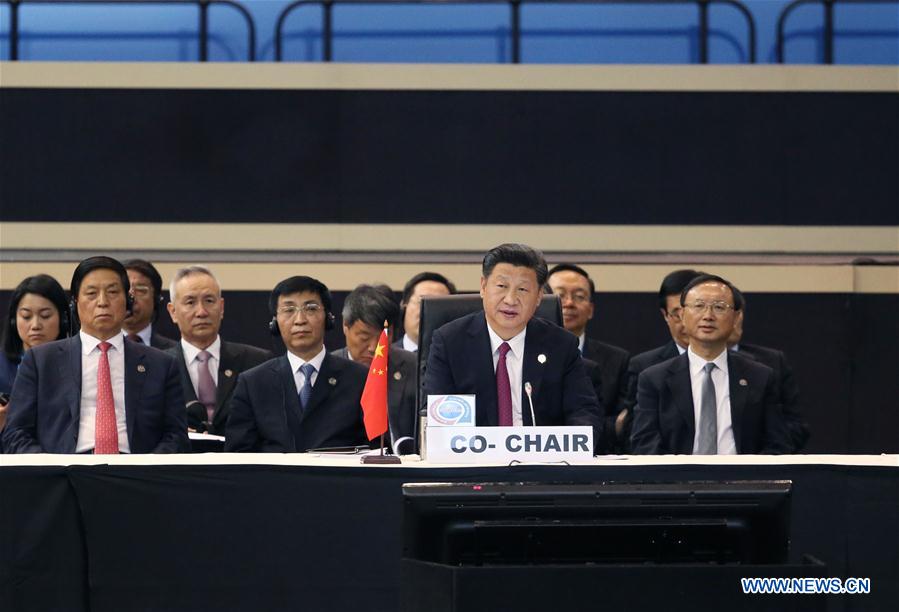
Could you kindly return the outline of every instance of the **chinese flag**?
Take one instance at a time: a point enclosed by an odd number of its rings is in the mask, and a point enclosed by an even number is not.
[[[388,431],[388,409],[387,405],[388,389],[388,345],[387,330],[384,329],[379,339],[374,358],[371,363],[361,400],[364,416],[364,423],[368,439],[373,440]]]

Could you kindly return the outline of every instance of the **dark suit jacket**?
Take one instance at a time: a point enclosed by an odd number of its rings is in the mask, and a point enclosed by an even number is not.
[[[624,406],[626,401],[628,380],[628,370],[630,355],[626,350],[591,338],[585,338],[583,357],[597,363],[602,381],[602,392],[599,400],[607,415],[617,415]]]
[[[645,369],[639,376],[637,405],[635,406],[632,436],[632,453],[637,454],[692,454],[695,431],[694,408],[688,358],[685,354]],[[741,454],[776,454],[790,451],[780,405],[774,373],[771,369],[739,354],[728,352],[728,374],[732,423],[737,452]]]
[[[15,380],[17,371],[19,364],[9,360],[4,354],[0,353],[0,393],[10,394]]]
[[[396,454],[407,454],[415,451],[414,428],[416,413],[415,408],[417,377],[417,360],[415,354],[397,347],[392,343],[388,353],[388,421],[390,437],[390,442]],[[331,352],[331,354],[345,359],[349,359],[348,349],[345,347]],[[395,444],[400,441],[399,447]]]
[[[74,453],[79,426],[81,389],[81,338],[77,336],[39,346],[27,352],[19,369],[13,391],[9,419],[3,435],[7,453]],[[131,342],[124,342],[125,389],[125,409],[128,437],[131,453],[187,452],[189,447],[180,381],[175,360],[161,351]]]
[[[771,348],[756,345],[739,343],[738,354],[750,357],[774,370],[775,379],[778,383],[785,423],[792,445],[791,452],[800,452],[805,446],[810,435],[808,426],[801,414],[799,394],[799,390],[794,378],[792,369],[782,351]]]
[[[630,453],[630,443],[633,420],[633,409],[637,402],[637,383],[640,373],[649,367],[668,360],[679,355],[676,345],[673,340],[664,345],[636,355],[630,358],[628,366],[626,388],[623,401],[623,408],[629,410],[625,422],[622,438],[619,442],[621,453]]]
[[[153,330],[151,334],[151,347],[161,350],[169,350],[181,344],[177,341],[166,337]]]
[[[529,381],[532,386],[534,409],[538,425],[593,425],[595,445],[603,452],[603,425],[597,399],[586,374],[575,336],[562,328],[535,317],[528,322],[523,361],[522,383]],[[472,394],[476,395],[476,421],[479,426],[497,426],[497,399],[494,367],[485,314],[479,311],[454,320],[435,331],[432,337],[424,385],[425,395]],[[524,425],[532,424],[527,396],[522,389],[521,405]],[[537,357],[541,354],[547,357],[542,364]]]
[[[273,357],[271,352],[245,344],[229,342],[222,340],[221,344],[216,393],[216,406],[209,434],[224,435],[226,428],[229,412],[228,406],[236,384],[239,374],[263,363]],[[167,351],[176,358],[181,376],[181,383],[183,390],[183,406],[198,400],[185,361],[184,354],[180,341],[175,346]],[[196,423],[190,421],[189,425],[193,428],[197,427]]]
[[[368,444],[363,422],[360,402],[367,375],[367,367],[330,354],[325,357],[315,382],[308,406],[301,410],[299,402],[299,393],[286,355],[272,359],[240,375],[230,405],[230,417],[227,425],[225,452],[302,452],[317,448],[364,445]]]

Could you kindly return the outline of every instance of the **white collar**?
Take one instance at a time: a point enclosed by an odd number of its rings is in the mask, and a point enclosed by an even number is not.
[[[418,344],[411,340],[408,334],[404,334],[402,341],[403,349],[412,352],[416,352],[418,349]]]
[[[152,323],[141,330],[135,334],[140,337],[144,345],[151,346],[152,328]],[[123,332],[127,337],[128,333],[123,329]]]
[[[287,350],[287,357],[291,366],[291,370],[293,373],[297,373],[301,367],[307,363],[312,364],[316,372],[320,372],[322,364],[326,354],[326,349],[323,344],[320,352],[308,362],[291,352]]]
[[[183,338],[181,340],[181,344],[185,357],[185,362],[189,364],[193,363],[199,353],[204,349],[200,349],[191,344]],[[218,361],[220,361],[221,338],[217,334],[215,341],[208,347],[205,350]]]
[[[579,351],[583,354],[585,346],[586,336],[586,332],[583,332],[579,337]]]
[[[708,361],[704,358],[699,356],[693,352],[692,347],[688,347],[687,351],[690,367],[691,376],[697,375],[704,367]],[[713,363],[726,374],[728,373],[727,354],[727,349],[725,348],[716,358],[710,361]]]
[[[509,340],[504,340],[495,333],[488,323],[487,327],[491,345],[491,354],[495,354],[504,341],[509,344],[513,356],[519,359],[523,359],[526,332],[527,326],[518,334]]]
[[[102,341],[88,334],[82,330],[79,333],[82,345],[82,355],[88,355],[94,351]],[[117,351],[122,352],[124,347],[124,335],[120,333],[115,335],[107,340]]]

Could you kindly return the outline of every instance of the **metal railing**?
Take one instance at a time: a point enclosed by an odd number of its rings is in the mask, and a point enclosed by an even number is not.
[[[19,15],[20,6],[27,4],[38,5],[74,5],[78,4],[89,5],[96,4],[119,5],[137,5],[146,4],[197,5],[199,13],[199,26],[198,30],[199,52],[199,61],[204,62],[208,61],[209,33],[209,20],[208,11],[210,6],[214,4],[229,6],[237,10],[243,17],[247,25],[248,35],[248,61],[253,62],[256,57],[256,30],[255,23],[249,11],[241,4],[233,0],[0,0],[10,6],[9,60],[16,62],[19,58],[19,42],[20,38]]]
[[[275,61],[283,61],[283,28],[285,20],[294,10],[306,6],[320,5],[322,9],[322,30],[323,60],[329,62],[333,60],[333,9],[335,5],[428,5],[445,6],[451,4],[509,4],[510,11],[511,63],[521,63],[521,9],[523,4],[595,4],[696,4],[699,14],[699,63],[708,63],[709,53],[709,6],[713,4],[729,5],[737,9],[743,16],[747,24],[749,56],[749,63],[756,63],[756,28],[754,19],[747,7],[738,0],[296,0],[285,7],[279,15],[275,26]]]
[[[795,0],[783,8],[778,18],[776,45],[778,63],[785,63],[785,26],[788,16],[799,7],[806,4],[821,4],[823,9],[824,21],[822,34],[823,42],[823,58],[825,64],[834,64],[834,4],[896,4],[899,9],[899,0]]]

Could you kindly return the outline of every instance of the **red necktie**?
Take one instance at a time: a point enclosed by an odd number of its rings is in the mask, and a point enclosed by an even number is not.
[[[107,342],[101,342],[99,346],[101,353],[99,361],[97,379],[97,405],[95,419],[95,443],[94,454],[118,454],[118,434],[114,401],[108,357],[107,352],[112,345]]]
[[[512,349],[507,342],[503,342],[499,348],[499,358],[497,363],[496,376],[496,380],[498,404],[498,426],[512,426],[512,401],[509,374],[508,373],[506,355]]]

